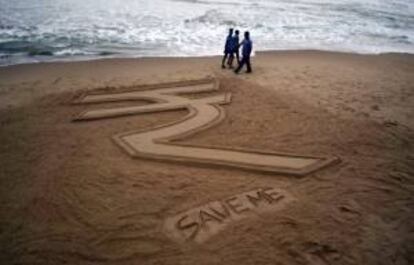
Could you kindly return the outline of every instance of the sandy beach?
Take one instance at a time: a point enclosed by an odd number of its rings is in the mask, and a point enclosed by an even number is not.
[[[257,52],[252,59],[253,73],[236,75],[228,69],[221,70],[219,57],[114,59],[17,65],[0,68],[0,216],[0,264],[307,264],[414,264],[414,250],[414,55],[403,54],[364,55],[319,51]],[[88,93],[108,93],[140,90],[144,85],[214,78],[219,81],[219,90],[232,94],[232,102],[223,106],[226,116],[217,125],[177,141],[184,144],[252,149],[310,156],[338,157],[341,162],[300,177],[287,174],[265,173],[241,169],[159,161],[130,156],[110,139],[117,134],[159,126],[177,120],[187,114],[184,109],[73,123],[72,118],[89,109],[148,104],[144,101],[134,101],[77,105],[71,102]],[[186,230],[192,225],[179,222],[196,214],[199,219],[193,227],[203,232],[201,240],[190,240],[198,235],[176,240],[174,229]],[[218,207],[228,210],[228,214],[212,213]],[[262,200],[250,198],[262,195]],[[203,210],[209,218],[200,216]]]

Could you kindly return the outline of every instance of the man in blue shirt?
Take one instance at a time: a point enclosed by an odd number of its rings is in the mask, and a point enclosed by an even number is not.
[[[233,30],[231,27],[229,30],[229,33],[226,39],[224,50],[224,55],[222,61],[222,67],[224,70],[225,66],[225,63],[229,55],[230,56],[232,52],[232,40]]]
[[[229,60],[228,64],[230,68],[233,68],[233,61],[235,56],[236,56],[237,62],[237,64],[240,64],[239,51],[239,30],[237,30],[236,29],[235,34],[232,38],[231,48],[232,50]]]
[[[241,47],[242,45],[242,55],[243,57],[240,63],[238,68],[234,71],[237,75],[241,69],[244,65],[245,64],[247,65],[247,69],[246,73],[251,73],[252,71],[250,61],[250,56],[252,51],[253,45],[252,41],[250,39],[250,35],[248,31],[247,30],[244,34],[244,39],[240,45]]]

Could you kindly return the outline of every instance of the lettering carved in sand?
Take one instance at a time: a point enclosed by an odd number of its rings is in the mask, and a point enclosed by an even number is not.
[[[211,92],[219,90],[218,82],[214,80],[200,80],[198,81],[156,85],[146,90],[131,91],[106,94],[86,94],[74,103],[78,104],[142,100],[153,101],[154,103],[142,106],[119,107],[89,110],[80,114],[75,120],[82,121],[117,117],[122,116],[184,109],[188,111],[188,115],[177,121],[154,128],[123,133],[113,136],[114,141],[133,157],[147,158],[166,161],[187,162],[212,165],[218,165],[253,170],[295,175],[304,175],[337,161],[337,159],[286,154],[257,150],[234,149],[212,146],[201,147],[175,143],[174,140],[179,140],[211,127],[221,122],[225,116],[225,110],[219,105],[231,103],[231,94],[227,92],[195,99],[185,97],[181,94]]]
[[[240,220],[263,213],[276,211],[281,209],[294,199],[288,193],[271,187],[267,187],[254,190],[240,194],[221,200],[207,203],[207,204],[191,209],[166,219],[164,223],[164,233],[173,240],[179,243],[191,242],[202,243],[221,231],[232,222]]]

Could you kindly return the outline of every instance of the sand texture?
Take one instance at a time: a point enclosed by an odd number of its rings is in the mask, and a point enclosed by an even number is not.
[[[184,94],[218,91],[220,87],[219,81],[215,79],[206,79],[190,81],[158,84],[141,91],[137,86],[135,91],[127,91],[115,93],[87,94],[73,102],[79,104],[146,100],[153,103],[142,106],[130,106],[96,109],[84,112],[77,116],[73,121],[83,121],[118,117],[122,116],[174,110],[185,110],[189,113],[179,120],[152,128],[136,131],[121,133],[116,135],[112,138],[133,157],[148,158],[165,161],[171,161],[195,164],[197,163],[212,166],[224,166],[268,172],[302,176],[332,164],[339,162],[339,158],[319,158],[268,152],[261,150],[246,150],[225,148],[217,146],[201,146],[177,144],[172,141],[183,140],[189,137],[220,123],[226,116],[225,110],[219,104],[231,104],[231,92],[223,93],[216,95],[194,99],[179,95]]]
[[[0,68],[0,203],[0,245],[0,264],[317,264],[414,264],[414,146],[414,56],[405,54],[361,55],[310,51],[292,52],[260,53],[252,59],[254,73],[235,76],[231,71],[220,69],[220,58],[118,59],[71,63],[24,65]],[[204,164],[178,163],[131,156],[111,138],[130,132],[145,131],[178,121],[190,113],[185,107],[153,112],[153,108],[165,103],[142,97],[141,92],[150,91],[159,83],[184,82],[206,78],[219,80],[219,87],[198,85],[199,93],[171,95],[193,101],[213,99],[226,114],[213,126],[174,140],[174,144],[186,146],[216,146],[224,149],[269,151],[314,157],[338,157],[342,161],[298,178],[285,173],[264,172]],[[114,95],[121,96],[139,91],[140,98],[113,100]],[[150,113],[124,115],[145,108],[152,109]],[[84,121],[72,122],[90,114],[99,115]],[[119,115],[105,117],[114,110],[126,111]]]

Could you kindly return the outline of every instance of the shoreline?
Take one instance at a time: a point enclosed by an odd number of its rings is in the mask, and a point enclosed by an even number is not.
[[[205,55],[195,56],[191,55],[187,56],[183,55],[177,56],[134,56],[118,54],[119,55],[114,54],[114,56],[110,55],[106,56],[100,56],[100,55],[88,57],[89,56],[75,56],[71,57],[59,58],[35,62],[25,62],[1,65],[0,64],[0,69],[5,68],[22,65],[31,65],[63,63],[73,63],[93,61],[108,60],[128,60],[151,59],[196,59],[217,57],[221,57],[223,54]],[[274,53],[325,53],[338,54],[355,55],[372,56],[395,55],[414,56],[414,53],[404,52],[388,52],[370,53],[351,51],[346,51],[325,49],[282,49],[278,50],[271,49],[267,50],[260,50],[254,51],[253,58],[259,54]]]

